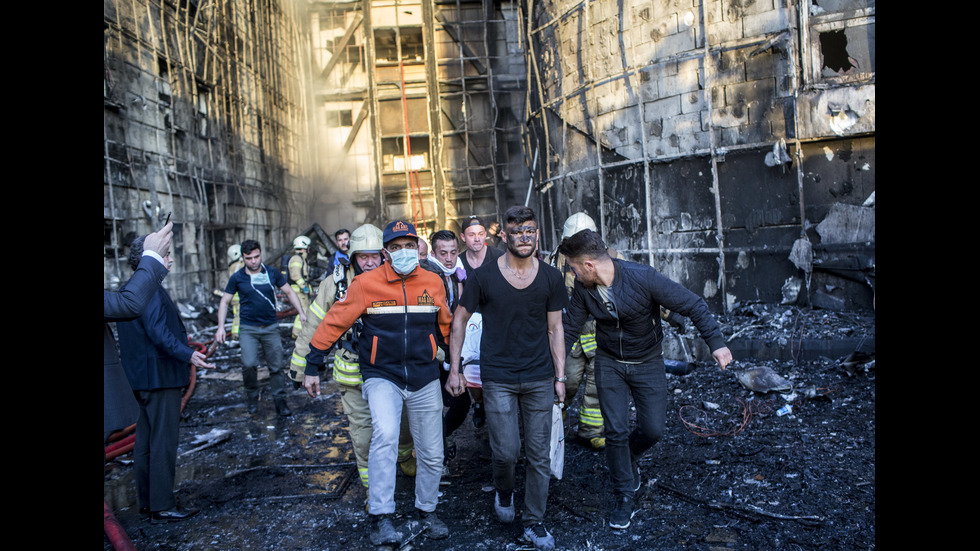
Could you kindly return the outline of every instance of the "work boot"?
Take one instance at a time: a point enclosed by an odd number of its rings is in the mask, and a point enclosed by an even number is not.
[[[485,426],[486,420],[486,414],[483,405],[479,403],[474,403],[473,408],[473,423],[475,428],[479,429]]]
[[[606,444],[606,439],[602,436],[598,436],[596,437],[592,437],[587,439],[591,448],[594,450],[600,450],[605,448]]]
[[[553,551],[555,546],[554,538],[547,530],[542,522],[524,527],[523,539],[533,544],[537,551]]]
[[[513,521],[515,517],[515,509],[513,503],[513,497],[512,492],[502,493],[498,490],[495,494],[494,507],[495,512],[499,520],[504,523],[509,523]]]
[[[400,544],[404,536],[402,532],[396,530],[393,523],[391,514],[374,515],[373,527],[369,537],[373,545],[396,545]]]
[[[429,538],[437,540],[446,538],[449,534],[448,528],[443,521],[438,518],[435,512],[427,512],[417,509],[419,518],[426,531]]]
[[[398,466],[403,474],[410,477],[415,477],[417,472],[417,463],[415,458],[413,455],[409,455],[407,458],[398,462]]]
[[[287,417],[292,415],[292,411],[288,408],[287,402],[285,398],[278,398],[274,400],[275,405],[278,415],[283,417]]]
[[[630,526],[632,517],[635,515],[634,500],[631,496],[617,495],[614,508],[609,517],[609,527],[616,529],[625,529]]]
[[[256,414],[258,410],[258,398],[248,398],[246,403],[247,407],[247,412],[250,414]]]

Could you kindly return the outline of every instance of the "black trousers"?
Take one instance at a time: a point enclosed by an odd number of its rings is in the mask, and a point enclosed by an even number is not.
[[[173,508],[176,504],[173,494],[175,475],[180,408],[182,388],[168,388],[148,391],[134,391],[140,410],[140,414],[137,424],[134,454],[138,500],[140,507],[148,507],[151,512],[161,511]]]

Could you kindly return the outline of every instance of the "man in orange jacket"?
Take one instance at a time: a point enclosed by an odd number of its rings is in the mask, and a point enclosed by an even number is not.
[[[399,544],[405,534],[393,526],[395,477],[401,413],[403,407],[407,408],[417,463],[415,508],[431,539],[448,537],[448,528],[435,514],[443,461],[442,408],[438,353],[441,347],[445,353],[451,318],[443,284],[437,274],[419,268],[418,239],[414,225],[396,220],[386,226],[383,235],[385,264],[353,279],[346,296],[330,308],[313,337],[308,355],[304,385],[313,397],[319,393],[318,367],[325,362],[327,352],[360,317],[363,324],[359,345],[360,370],[363,378],[362,393],[370,406],[373,428],[368,462],[369,480],[369,511],[374,520],[370,539],[374,545]]]

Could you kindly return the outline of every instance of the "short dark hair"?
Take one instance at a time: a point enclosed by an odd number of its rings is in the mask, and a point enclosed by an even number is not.
[[[334,235],[335,239],[337,238],[341,235],[345,233],[349,234],[352,233],[348,230],[344,228],[341,229],[336,231]]]
[[[536,224],[536,216],[534,212],[530,207],[524,206],[511,206],[505,213],[504,218],[507,224],[521,224],[528,221],[534,221]]]
[[[133,270],[137,269],[141,260],[144,250],[144,242],[147,235],[143,235],[135,238],[130,245],[130,250],[128,258],[128,263]]]
[[[608,248],[598,233],[590,229],[584,229],[562,240],[558,248],[559,253],[570,259],[574,259],[585,257],[594,260],[609,257]]]
[[[247,239],[241,243],[241,252],[243,256],[251,253],[256,250],[262,251],[260,245],[256,240],[251,239]]]
[[[450,241],[456,243],[458,247],[458,241],[457,237],[455,233],[449,230],[441,230],[436,232],[431,236],[430,241],[434,249],[434,243],[437,241]]]

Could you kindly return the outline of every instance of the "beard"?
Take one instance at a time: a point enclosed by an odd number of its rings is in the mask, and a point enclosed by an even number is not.
[[[535,241],[531,239],[530,243],[531,247],[529,251],[525,253],[519,250],[514,242],[517,239],[508,238],[507,243],[507,247],[509,252],[513,255],[518,258],[526,258],[530,257],[534,254],[535,248]],[[520,243],[524,243],[523,239]]]

